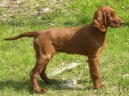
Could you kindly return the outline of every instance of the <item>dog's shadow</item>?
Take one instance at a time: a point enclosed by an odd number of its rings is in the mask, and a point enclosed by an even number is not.
[[[9,80],[5,81],[0,81],[0,91],[7,89],[5,88],[10,88],[16,91],[20,91],[21,93],[22,89],[24,91],[25,90],[29,92],[31,94],[33,94],[32,86],[30,82],[30,80],[25,80],[21,82],[22,81],[18,81]],[[88,90],[93,88],[91,86],[83,87],[85,88],[73,87],[74,88],[67,86],[62,86],[62,84],[64,84],[68,81],[64,80],[55,80],[51,83],[53,84],[46,84],[41,80],[40,79],[39,84],[40,86],[49,90],[49,89],[52,90],[70,90],[68,89],[73,90]],[[83,82],[85,81],[81,81],[79,82]]]
[[[75,81],[69,80],[64,80],[60,79],[62,80],[55,80],[51,83],[53,84],[46,84],[46,86],[43,82],[42,84],[42,81],[40,82],[41,86],[43,85],[44,86],[45,85],[48,90],[49,88],[53,90],[70,90],[68,89],[73,90],[79,90],[83,91],[88,90],[94,88],[91,86],[81,86],[74,82]],[[85,84],[87,81],[78,80],[78,82],[82,83],[80,84]]]
[[[6,81],[0,81],[0,91],[3,91],[9,88],[10,88],[18,92],[19,91],[26,90],[30,93],[33,93],[30,82],[29,80],[25,80],[21,82],[22,81],[18,81],[8,80]]]

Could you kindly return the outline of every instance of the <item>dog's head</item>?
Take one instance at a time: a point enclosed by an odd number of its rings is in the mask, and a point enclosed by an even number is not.
[[[106,6],[102,6],[98,8],[94,15],[93,19],[93,23],[100,31],[105,32],[106,32],[107,27],[109,27],[116,28],[121,26],[122,24],[123,26],[123,22],[124,23],[122,19],[121,19],[117,16],[116,15],[114,9],[110,8],[112,7]]]

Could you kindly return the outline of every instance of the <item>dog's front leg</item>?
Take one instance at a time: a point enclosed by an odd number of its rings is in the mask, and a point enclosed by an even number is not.
[[[100,86],[101,88],[101,81],[99,72],[98,63],[99,60],[96,58],[88,58],[89,67],[90,71],[90,75],[95,88],[98,89]]]

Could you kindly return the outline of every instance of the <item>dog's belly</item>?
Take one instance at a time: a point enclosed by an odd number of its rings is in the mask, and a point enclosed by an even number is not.
[[[75,46],[72,45],[70,46],[56,46],[55,49],[57,52],[64,52],[70,54],[74,54],[87,55],[88,54],[87,50],[80,46],[77,46],[73,45]]]

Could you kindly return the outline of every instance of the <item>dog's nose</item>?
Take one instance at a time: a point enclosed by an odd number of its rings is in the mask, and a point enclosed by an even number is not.
[[[124,23],[123,19],[121,22],[121,25],[125,24]]]

